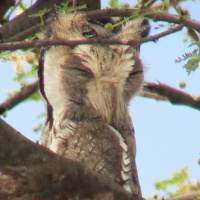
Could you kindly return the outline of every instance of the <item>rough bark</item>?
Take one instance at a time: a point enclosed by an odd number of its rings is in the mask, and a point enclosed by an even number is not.
[[[78,196],[82,198],[91,198],[95,195],[100,196],[105,193],[117,200],[128,200],[133,199],[138,200],[137,195],[131,197],[126,193],[122,189],[120,186],[104,177],[100,176],[96,174],[79,163],[77,163],[68,159],[64,159],[56,154],[41,146],[30,141],[3,121],[4,120],[0,119],[0,199],[6,200],[9,199],[21,200],[34,199],[46,200],[53,199],[60,199],[74,198]]]

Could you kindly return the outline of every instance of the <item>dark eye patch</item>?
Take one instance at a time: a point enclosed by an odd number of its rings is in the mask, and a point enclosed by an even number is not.
[[[74,67],[76,68],[70,68],[69,66],[68,70],[70,70],[74,72],[75,73],[79,73],[85,75],[89,77],[93,75],[87,70],[83,70],[85,69]]]
[[[73,66],[67,67],[65,66],[64,68],[62,65],[63,70],[66,74],[67,76],[75,78],[91,78],[93,77],[93,73],[89,70],[87,68],[79,67],[75,66],[74,68]]]
[[[130,76],[139,75],[137,74],[142,74],[143,73],[143,69],[138,69],[140,70],[132,70],[134,71],[130,72]]]
[[[97,35],[96,34],[95,30],[88,26],[84,26],[82,29],[82,35],[86,38],[93,38]]]

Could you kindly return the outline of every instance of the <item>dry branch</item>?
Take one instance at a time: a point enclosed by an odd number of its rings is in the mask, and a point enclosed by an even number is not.
[[[43,0],[39,0],[41,1],[36,1],[36,3],[26,10],[21,14],[17,16],[13,19],[10,21],[6,23],[1,27],[0,28],[0,33],[1,38],[0,38],[2,41],[7,40],[11,37],[12,37],[30,28],[39,24],[41,24],[41,20],[40,16],[30,16],[37,13],[41,10],[43,10],[46,8],[53,9],[55,6],[55,4],[59,4],[65,1],[66,0],[47,0],[49,1]],[[44,19],[49,15],[45,15],[44,18]],[[22,40],[26,38],[21,38]]]
[[[49,1],[43,0],[38,1],[29,8],[19,15],[10,21],[6,23],[1,27],[0,28],[0,40],[8,42],[14,41],[12,38],[10,41],[10,38],[15,37],[19,41],[23,40],[26,38],[31,36],[40,31],[40,29],[33,28],[36,27],[41,27],[42,25],[41,20],[41,16],[37,15],[38,12],[43,10],[48,9],[46,13],[42,16],[43,20],[47,19],[49,16],[56,12],[55,7],[56,9],[56,5],[59,5],[64,2],[66,3],[66,0],[47,0]],[[94,0],[96,1],[90,0],[77,0],[75,1],[69,0],[69,5],[72,5],[72,3],[76,2],[75,6],[76,5],[80,5],[87,4],[87,10],[88,10],[100,9],[100,0]]]
[[[9,98],[4,102],[0,104],[0,114],[1,114],[17,105],[19,103],[23,101],[36,91],[37,91],[38,87],[38,81],[36,81],[30,84],[28,84],[22,87],[21,90],[14,95]]]
[[[200,22],[193,19],[189,19],[188,17],[180,16],[164,12],[156,12],[143,15],[154,20],[155,21],[163,21],[176,24],[181,24],[187,27],[194,29],[199,32],[200,32]],[[94,18],[99,20],[102,19],[106,19],[110,17],[119,16],[131,16],[136,11],[133,9],[104,9],[100,10],[97,10],[88,12],[87,15],[90,18]]]
[[[93,197],[95,194],[95,200],[100,200],[102,194],[110,196],[104,200],[109,200],[113,195],[113,199],[120,200],[139,200],[136,194],[131,197],[123,191],[119,185],[109,180],[105,177],[99,175],[80,164],[68,159],[65,159],[48,150],[41,146],[30,141],[3,121],[4,120],[0,119],[0,192],[0,199],[6,200],[10,199],[23,200],[33,199],[42,200],[58,199],[56,200],[67,199],[74,199],[77,195],[81,199],[84,197]]]
[[[12,41],[9,39],[15,36],[18,40],[23,40],[29,36],[31,36],[36,33],[37,30],[33,27],[40,27],[41,25],[41,19],[39,16],[31,17],[30,18],[31,14],[35,14],[36,13],[40,10],[47,8],[53,9],[55,4],[59,4],[65,0],[59,0],[57,1],[53,0],[49,0],[47,3],[43,0],[42,1],[38,1],[26,11],[9,22],[3,25],[0,29],[1,37],[2,41],[7,41],[5,42]],[[163,12],[153,12],[155,13],[146,14],[145,16],[149,18],[151,18],[155,21],[165,21],[170,23],[181,24],[182,24],[187,27],[194,29],[199,32],[200,32],[200,22],[193,19],[190,19],[187,17],[175,15],[169,13]],[[99,20],[102,19],[106,19],[110,17],[117,16],[128,16],[132,15],[135,11],[134,9],[104,9],[100,10],[97,10],[88,12],[87,15],[90,18]],[[43,17],[45,20],[49,16],[51,11],[46,13]],[[27,33],[26,30],[30,30]]]
[[[142,96],[152,98],[159,100],[166,100],[172,103],[172,104],[181,105],[186,105],[193,108],[200,110],[200,97],[195,97],[187,93],[180,90],[174,88],[168,85],[161,83],[146,83],[144,86],[144,90],[141,94]]]
[[[132,41],[128,42],[125,43],[115,39],[111,39],[87,40],[86,39],[82,40],[73,40],[59,39],[39,40],[35,40],[22,42],[4,43],[0,44],[0,50],[14,50],[21,49],[34,48],[38,48],[45,47],[51,45],[67,45],[71,47],[82,44],[115,44],[122,45],[126,44],[129,45],[133,45],[138,46],[144,43],[152,41],[156,41],[160,38],[176,32],[181,30],[184,27],[181,25],[170,28],[158,34],[153,35],[145,38],[143,38],[136,40],[133,39]]]
[[[141,96],[158,100],[167,101],[169,101],[174,104],[178,105],[182,105],[189,106],[196,109],[200,110],[200,97],[194,97],[191,95],[187,93],[169,86],[165,84],[161,83],[146,83],[143,89],[140,93]],[[13,96],[9,98],[2,103],[0,105],[0,114],[2,114],[7,110],[11,109],[17,105],[22,102],[27,98],[33,93],[37,91],[38,87],[38,81],[34,82],[23,87],[22,87],[20,91]]]
[[[158,21],[163,21],[171,23],[180,24],[181,24],[189,28],[190,28],[194,29],[200,33],[200,22],[193,19],[190,19],[187,17],[175,15],[169,13],[161,12],[158,12],[154,13],[145,15],[146,17],[151,18],[155,21],[157,22]]]
[[[141,38],[139,41],[140,44],[152,41],[154,42],[158,41],[158,39],[171,34],[179,31],[182,30],[183,26],[184,25],[178,25],[180,26],[175,26],[171,28],[170,28],[167,30],[157,34],[144,38]]]
[[[175,197],[163,199],[164,200],[194,200],[198,197],[200,197],[200,191],[194,191],[196,192],[187,193],[189,194],[182,195]]]

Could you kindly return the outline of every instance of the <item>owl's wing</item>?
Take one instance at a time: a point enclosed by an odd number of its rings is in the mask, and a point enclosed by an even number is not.
[[[137,169],[135,159],[136,150],[136,146],[134,130],[134,129],[131,122],[125,129],[120,130],[120,132],[116,129],[109,125],[109,128],[118,136],[119,142],[119,146],[121,149],[122,154],[121,159],[121,169],[120,174],[124,189],[132,193],[139,194],[141,197],[141,190],[139,182]]]
[[[133,156],[130,152],[127,145],[119,132],[111,126],[101,120],[85,120],[80,122],[76,122],[66,119],[57,127],[58,128],[51,131],[46,142],[51,150],[66,158],[82,163],[85,166],[103,175],[123,186],[125,190],[131,193],[138,193],[137,187],[135,186],[133,181],[132,164],[134,160]]]
[[[44,140],[48,147],[48,148],[62,156],[82,163],[82,164],[99,173],[107,175],[112,179],[116,181],[119,177],[118,178],[118,173],[121,167],[119,163],[121,158],[121,153],[118,139],[114,133],[104,123],[97,120],[89,121],[73,122],[73,121],[66,119],[60,124],[58,128],[51,131],[48,137],[48,141]],[[45,139],[48,133],[44,132],[44,137]]]

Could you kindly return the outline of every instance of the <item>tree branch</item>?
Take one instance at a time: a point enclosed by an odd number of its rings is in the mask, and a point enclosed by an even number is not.
[[[176,32],[181,30],[183,26],[182,25],[178,25],[180,26],[177,26],[170,28],[167,30],[158,34],[150,36],[146,38],[143,38],[136,40],[133,39],[132,41],[126,43],[115,39],[109,39],[111,40],[106,39],[92,40],[85,40],[87,39],[81,40],[76,40],[58,39],[40,40],[36,40],[21,42],[17,42],[13,43],[9,42],[10,43],[4,43],[0,44],[0,50],[14,50],[21,49],[34,48],[38,48],[45,47],[51,45],[67,45],[71,47],[82,44],[109,44],[128,45],[135,45],[137,46],[143,43],[149,42],[152,41],[156,41],[160,38]]]
[[[46,7],[52,9],[55,4],[59,4],[65,0],[49,0],[52,1],[47,3],[47,2],[43,0],[39,1],[37,1],[37,3],[32,6],[25,12],[15,18],[9,22],[3,25],[0,29],[1,37],[3,41],[9,41],[9,38],[19,34],[18,39],[19,40],[21,40],[26,39],[20,36],[24,35],[21,33],[27,31],[25,30],[29,30],[28,34],[26,33],[25,36],[27,39],[27,37],[32,35],[35,34],[35,29],[33,28],[34,26],[39,27],[41,24],[41,20],[39,16],[34,17],[30,17],[31,14],[34,14],[43,9]],[[200,22],[195,20],[191,19],[181,16],[171,14],[164,12],[157,12],[153,13],[147,14],[145,16],[149,18],[151,18],[155,21],[164,21],[177,24],[183,24],[183,25],[196,30],[200,33]],[[106,19],[113,16],[128,16],[132,15],[135,11],[134,9],[101,9],[103,10],[98,10],[87,12],[88,13],[86,15],[90,18],[99,20],[102,19]],[[44,16],[43,15],[44,19],[48,17],[49,13],[46,13],[48,14]],[[51,5],[50,7],[48,6]]]
[[[154,42],[158,41],[158,39],[171,34],[179,31],[182,30],[183,26],[184,25],[177,25],[179,26],[172,27],[167,30],[157,34],[144,38],[141,38],[138,43],[140,44],[152,41]]]
[[[38,81],[36,81],[30,84],[28,84],[22,87],[21,90],[14,95],[9,98],[4,102],[0,104],[0,114],[4,113],[5,111],[10,109],[17,105],[18,104],[23,101],[36,91],[37,91],[38,87]]]
[[[148,98],[152,98],[158,100],[165,101],[169,101],[173,104],[177,104],[176,105],[180,104],[194,108],[200,110],[200,97],[194,97],[191,95],[187,93],[169,86],[165,84],[161,83],[146,83],[143,89],[140,93],[141,96]],[[11,109],[17,105],[18,104],[22,102],[27,98],[33,93],[37,91],[38,87],[38,81],[36,81],[32,83],[24,86],[25,87],[22,87],[20,91],[13,96],[9,98],[2,103],[0,105],[0,114],[2,114],[7,110]]]
[[[193,200],[197,198],[198,197],[200,197],[200,191],[194,191],[196,192],[192,192],[188,194],[182,195],[176,197],[168,198],[163,199],[165,200]]]
[[[20,134],[1,119],[0,120],[0,199],[8,200],[9,199],[25,200],[29,199],[46,200],[55,199],[59,200],[68,199],[75,199],[78,195],[81,199],[95,196],[95,200],[99,200],[102,199],[102,194],[106,196],[105,200],[113,199],[118,200],[142,200],[136,195],[132,195],[132,197],[125,192],[123,190],[119,185],[96,173],[86,168],[81,164],[68,159],[63,158],[41,146],[30,141]]]
[[[187,17],[175,15],[169,13],[161,12],[158,12],[154,13],[145,15],[146,17],[151,18],[155,21],[157,22],[158,21],[163,21],[171,23],[180,24],[182,24],[187,27],[190,28],[194,29],[200,33],[200,22],[193,19],[190,19]]]
[[[50,9],[42,16],[43,20],[47,19],[53,11],[55,14],[55,5],[59,5],[64,2],[66,2],[66,0],[47,0],[49,1],[43,0],[39,0],[29,8],[26,10],[21,14],[17,16],[12,20],[6,23],[1,27],[0,28],[0,40],[4,41],[11,42],[10,38],[17,36],[18,41],[23,40],[29,36],[31,36],[37,32],[41,30],[37,29],[37,30],[33,27],[39,27],[42,25],[41,20],[41,16],[37,15],[36,14],[40,11],[47,9]],[[77,0],[73,2],[76,2],[77,5],[81,5],[85,4],[87,5],[87,9],[85,10],[89,10],[100,9],[100,0],[92,1],[94,0]],[[70,6],[72,4],[72,0],[68,0]],[[22,37],[23,34],[26,37]],[[29,30],[28,32],[25,30]],[[8,0],[11,1],[13,0]]]
[[[39,0],[29,8],[26,10],[21,14],[17,16],[13,19],[10,21],[6,23],[1,27],[0,28],[0,38],[2,41],[7,40],[11,37],[12,37],[30,28],[39,24],[41,24],[41,18],[38,14],[38,16],[30,16],[37,13],[41,10],[48,8],[51,10],[57,5],[63,2],[65,2],[65,0],[47,0],[49,1],[43,0]],[[45,18],[43,19],[47,18],[50,11],[45,15],[43,17]]]
[[[193,19],[189,19],[188,17],[180,16],[164,12],[156,12],[143,15],[154,20],[155,21],[165,21],[170,23],[181,24],[182,24],[187,27],[194,29],[199,32],[200,32],[200,22]],[[99,20],[102,19],[106,19],[110,17],[123,16],[132,16],[135,11],[135,9],[103,9],[101,10],[97,10],[88,12],[87,15],[90,18]]]
[[[196,97],[192,96],[189,94],[180,90],[174,88],[165,84],[161,83],[146,83],[144,86],[144,88],[141,94],[142,96],[152,98],[159,100],[165,100],[169,101],[173,104],[179,105],[178,104],[182,105],[186,105],[193,108],[200,110],[200,97]]]

